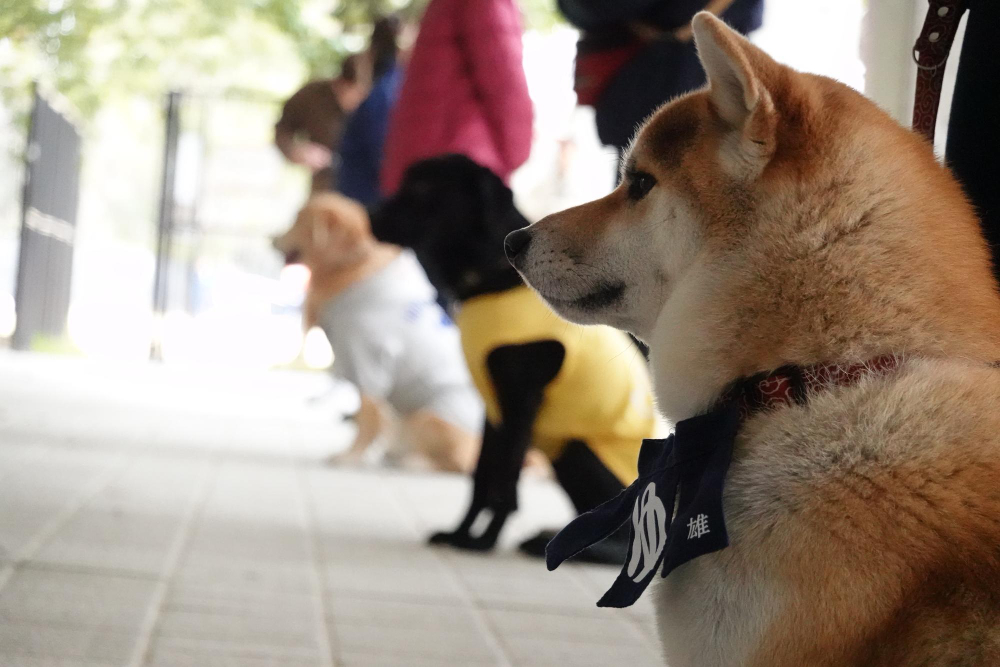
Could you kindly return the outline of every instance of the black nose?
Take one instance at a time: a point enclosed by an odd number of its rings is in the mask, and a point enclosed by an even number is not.
[[[505,237],[504,246],[505,253],[508,261],[513,263],[517,256],[527,249],[531,240],[531,232],[526,228],[521,228],[510,233]]]

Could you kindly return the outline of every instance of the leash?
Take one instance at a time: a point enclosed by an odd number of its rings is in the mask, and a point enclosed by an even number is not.
[[[912,124],[912,129],[923,134],[933,143],[937,116],[946,63],[962,16],[968,8],[968,0],[928,0],[929,8],[920,34],[912,50],[912,57],[918,69]]]

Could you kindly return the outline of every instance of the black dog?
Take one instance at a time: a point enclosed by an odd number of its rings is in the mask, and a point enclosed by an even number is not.
[[[452,155],[418,162],[407,171],[398,193],[372,213],[372,229],[379,239],[413,248],[436,288],[449,299],[465,304],[485,295],[497,297],[514,290],[526,290],[521,279],[505,258],[504,239],[508,233],[529,224],[514,205],[512,193],[494,173],[462,156]],[[487,351],[485,366],[491,388],[485,393],[492,393],[500,413],[487,418],[484,428],[482,451],[475,472],[471,507],[455,531],[434,534],[430,541],[473,550],[492,549],[507,517],[517,508],[516,486],[526,451],[535,437],[536,418],[551,397],[550,386],[566,362],[567,348],[559,339],[542,338],[501,345]],[[579,512],[587,511],[619,493],[630,480],[611,472],[588,441],[567,436],[556,456],[550,456],[556,476]],[[627,548],[627,529],[581,555],[584,559],[620,563]],[[545,532],[521,545],[527,553],[542,555],[551,533]],[[475,520],[484,510],[493,514],[487,528],[479,536],[470,533]],[[615,338],[619,350],[629,345],[627,338]],[[458,323],[462,330],[462,308],[459,304]],[[560,331],[572,326],[557,320]],[[465,347],[471,369],[476,364]],[[538,299],[533,293],[516,297]],[[606,368],[608,355],[599,360]],[[581,358],[576,367],[591,360]],[[638,433],[638,440],[649,435]]]

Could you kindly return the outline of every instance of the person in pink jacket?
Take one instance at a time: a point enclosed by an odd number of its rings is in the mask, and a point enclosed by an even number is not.
[[[381,177],[383,194],[390,195],[395,192],[407,167],[420,160],[448,153],[460,153],[489,168],[508,183],[511,173],[528,159],[532,130],[532,110],[522,60],[522,32],[520,14],[514,0],[431,0],[425,12],[390,122]]]

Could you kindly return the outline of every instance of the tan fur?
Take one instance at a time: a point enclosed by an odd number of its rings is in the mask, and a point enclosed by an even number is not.
[[[638,202],[628,199],[629,182],[601,200],[547,218],[534,225],[531,245],[517,265],[525,277],[563,315],[575,321],[608,323],[630,330],[650,344],[659,408],[674,422],[705,410],[732,380],[790,363],[857,362],[885,354],[902,355],[900,371],[815,395],[806,407],[790,407],[754,417],[743,426],[726,488],[725,505],[732,547],[683,565],[658,586],[658,617],[670,667],[843,665],[847,666],[1000,665],[1000,371],[987,365],[1000,359],[1000,299],[974,212],[951,174],[935,160],[928,142],[898,125],[861,95],[839,83],[781,66],[712,17],[699,13],[693,27],[710,86],[666,105],[641,128],[629,156],[635,170],[652,174],[657,184]],[[620,299],[598,310],[580,298],[616,280],[626,286]]]
[[[404,427],[408,444],[434,462],[436,469],[452,472],[469,472],[473,470],[478,457],[480,446],[479,439],[432,413],[424,411],[417,411],[406,419]],[[457,442],[465,446],[454,446]]]
[[[378,272],[399,256],[400,247],[377,241],[373,236],[366,210],[355,201],[335,193],[312,195],[299,213],[290,230],[273,240],[275,248],[287,256],[293,255],[310,270],[310,280],[303,312],[304,325],[307,330],[317,323],[317,316],[324,304],[348,287]],[[356,437],[346,452],[334,458],[333,462],[356,463],[381,434],[388,436],[396,450],[391,451],[400,461],[409,462],[413,454],[439,471],[471,472],[480,447],[480,437],[427,412],[421,411],[401,416],[402,424],[397,428],[396,417],[388,406],[372,396],[362,395]]]
[[[287,256],[293,253],[297,254],[298,261],[310,269],[310,280],[303,313],[304,327],[308,329],[315,325],[318,311],[323,305],[347,287],[379,271],[395,259],[402,250],[397,246],[379,242],[372,235],[366,210],[358,203],[337,193],[320,193],[312,196],[299,212],[291,228],[273,240],[274,247]]]

